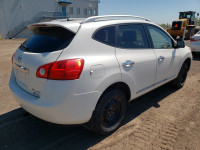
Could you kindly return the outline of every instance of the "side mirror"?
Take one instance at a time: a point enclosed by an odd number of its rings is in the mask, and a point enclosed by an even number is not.
[[[185,46],[185,41],[181,39],[178,39],[177,42],[176,48],[184,48]]]
[[[197,13],[197,16],[199,16],[199,13]]]

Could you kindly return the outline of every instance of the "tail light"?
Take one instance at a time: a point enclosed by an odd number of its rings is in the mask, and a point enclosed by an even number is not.
[[[190,38],[190,41],[199,41],[200,39],[198,39]]]
[[[39,67],[36,73],[36,76],[40,78],[43,78],[55,80],[72,80],[79,79],[81,73],[83,69],[84,64],[84,60],[82,59],[70,59],[66,60],[63,60],[54,62],[47,64],[44,65]]]

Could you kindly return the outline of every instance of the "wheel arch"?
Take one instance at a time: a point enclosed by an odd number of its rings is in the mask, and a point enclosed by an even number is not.
[[[191,66],[191,58],[187,57],[189,58],[184,59],[186,60],[184,62],[183,60],[182,67],[184,63],[187,63],[189,67],[188,68],[188,72],[190,70]]]
[[[95,111],[96,108],[99,103],[101,98],[108,92],[110,91],[108,90],[115,89],[119,89],[120,90],[125,94],[127,101],[130,101],[131,95],[131,91],[129,87],[126,83],[122,82],[116,82],[114,83],[109,86],[103,91],[96,104],[94,111]]]
[[[126,83],[122,82],[117,82],[112,84],[104,90],[99,99],[97,103],[98,103],[100,99],[101,99],[103,95],[111,89],[118,89],[122,91],[125,95],[127,99],[127,101],[129,101],[131,97],[131,91],[129,87]]]
[[[120,81],[121,82],[116,82],[107,87],[102,93],[97,102],[92,114],[91,118],[88,122],[84,124],[85,127],[90,130],[93,129],[93,125],[92,127],[90,123],[93,121],[93,118],[94,120],[93,116],[97,106],[98,106],[99,103],[101,99],[104,95],[105,94],[110,90],[113,89],[118,89],[122,90],[122,93],[123,91],[127,99],[127,101],[130,101],[131,97],[131,91],[129,86],[127,86],[129,85],[125,83]]]

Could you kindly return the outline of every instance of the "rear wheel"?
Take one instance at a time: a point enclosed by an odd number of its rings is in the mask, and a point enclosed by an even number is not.
[[[185,62],[182,67],[178,75],[178,77],[171,82],[174,87],[178,88],[182,88],[184,86],[187,76],[187,75],[189,68],[189,64],[186,62]]]
[[[113,132],[119,128],[125,116],[127,107],[127,100],[125,94],[121,91],[117,89],[114,89],[107,91],[100,99],[93,114],[91,121],[89,123],[90,128],[92,128],[92,130],[98,133],[103,135],[112,133]]]

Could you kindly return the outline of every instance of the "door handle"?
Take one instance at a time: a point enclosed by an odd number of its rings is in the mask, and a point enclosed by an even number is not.
[[[161,55],[158,59],[158,61],[163,62],[165,58],[162,56]]]
[[[131,67],[129,66],[136,64],[134,63],[136,62],[132,61],[129,60],[125,62],[124,61],[123,66],[127,67]]]

